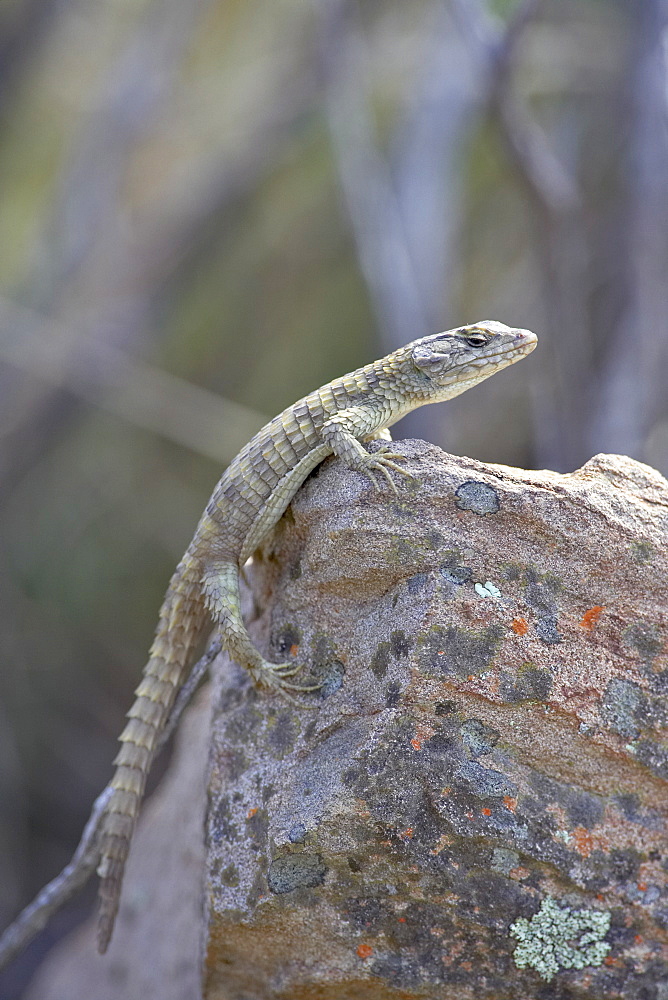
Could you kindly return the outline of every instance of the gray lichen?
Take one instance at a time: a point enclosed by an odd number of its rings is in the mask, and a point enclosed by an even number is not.
[[[462,510],[471,511],[481,516],[498,512],[500,506],[497,492],[489,485],[481,481],[469,480],[460,485],[455,492],[457,505]]]
[[[298,888],[315,887],[322,885],[328,870],[320,854],[308,852],[292,853],[277,858],[270,864],[267,879],[270,890],[276,894],[281,894],[291,892]]]
[[[560,969],[582,969],[588,966],[600,966],[610,950],[611,945],[603,940],[610,927],[610,911],[589,909],[576,910],[560,906],[553,897],[548,896],[542,900],[540,909],[529,921],[522,917],[510,926],[509,933],[519,941],[513,956],[517,968],[533,967],[543,979],[549,982]]]

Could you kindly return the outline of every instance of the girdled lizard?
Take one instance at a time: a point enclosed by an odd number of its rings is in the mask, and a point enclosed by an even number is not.
[[[392,440],[387,429],[407,413],[423,405],[452,398],[532,352],[538,339],[531,331],[510,328],[496,321],[486,321],[417,340],[381,359],[333,381],[290,406],[258,432],[230,464],[217,485],[187,550],[172,576],[160,613],[156,634],[128,722],[121,735],[112,784],[113,791],[101,828],[99,951],[106,951],[115,921],[125,863],[158,736],[165,725],[197,644],[212,621],[219,631],[221,643],[235,661],[248,669],[255,683],[284,688],[297,687],[288,680],[297,671],[293,663],[269,663],[253,645],[241,618],[238,573],[288,506],[302,482],[325,457],[334,453],[350,468],[365,475],[376,490],[383,483],[397,491],[391,473],[407,474],[397,463],[403,458],[384,443],[370,454],[363,444],[374,439]]]

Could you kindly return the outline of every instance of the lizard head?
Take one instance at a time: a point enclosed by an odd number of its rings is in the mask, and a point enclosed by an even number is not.
[[[410,345],[410,356],[412,364],[432,385],[438,399],[446,399],[459,394],[479,382],[489,377],[497,371],[514,363],[532,351],[536,347],[537,337],[531,331],[509,327],[497,321],[488,320],[423,338]]]

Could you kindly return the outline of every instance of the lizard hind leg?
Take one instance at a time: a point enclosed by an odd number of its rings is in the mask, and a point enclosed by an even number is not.
[[[288,679],[302,669],[302,664],[286,663],[275,663],[265,660],[253,644],[244,624],[241,612],[239,588],[239,568],[235,562],[221,562],[207,572],[203,583],[207,605],[211,615],[218,625],[222,644],[232,658],[249,671],[254,683],[282,690],[309,691],[317,690],[319,686],[303,686],[291,683]]]
[[[362,439],[364,442],[377,441],[389,442],[393,440],[389,428],[382,427],[363,436]]]

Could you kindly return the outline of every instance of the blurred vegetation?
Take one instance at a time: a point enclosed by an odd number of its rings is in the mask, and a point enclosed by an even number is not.
[[[668,261],[668,142],[666,128],[665,0],[367,0],[6,0],[0,7],[0,587],[0,920],[3,924],[68,860],[94,798],[108,779],[122,718],[145,658],[162,593],[223,466],[263,422],[312,388],[417,336],[487,317],[536,330],[541,342],[532,358],[448,405],[413,414],[403,430],[480,459],[569,471],[600,450],[625,452],[668,472],[666,284]]]

